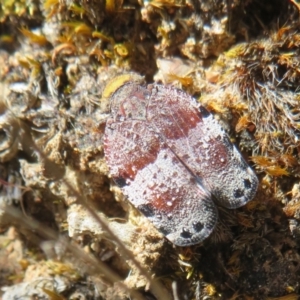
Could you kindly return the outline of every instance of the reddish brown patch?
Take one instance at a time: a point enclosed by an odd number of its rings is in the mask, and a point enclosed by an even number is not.
[[[162,135],[169,139],[175,140],[184,137],[188,137],[189,131],[194,128],[202,122],[202,118],[200,116],[194,108],[190,109],[186,109],[180,106],[177,111],[170,111],[169,115],[163,117],[160,115],[158,115],[157,120],[154,120],[155,123],[160,123],[160,126]]]
[[[105,140],[104,146],[106,155],[118,166],[118,173],[112,175],[118,178],[120,177],[134,179],[138,171],[144,168],[155,161],[161,148],[159,139],[154,135],[149,135],[148,129],[144,122],[136,121],[133,127],[131,123],[124,122],[121,124],[117,124],[113,132],[117,134],[111,139]],[[148,135],[147,141],[145,143],[144,137]]]
[[[224,168],[228,166],[229,160],[228,150],[227,146],[223,143],[217,140],[212,140],[208,142],[212,150],[212,161],[214,161],[216,167],[219,168]]]
[[[178,194],[175,195],[170,192],[172,191],[166,191],[168,192],[160,193],[160,194],[156,196],[156,198],[151,201],[153,207],[162,212],[167,213],[172,213],[181,203],[183,199],[182,200],[182,195],[178,195]],[[169,202],[172,205],[168,205]],[[174,199],[173,201],[171,200]]]

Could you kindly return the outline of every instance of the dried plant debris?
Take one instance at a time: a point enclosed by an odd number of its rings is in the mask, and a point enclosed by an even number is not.
[[[183,1],[179,0],[129,1],[3,0],[0,5],[0,259],[0,296],[4,299],[197,299],[297,299],[299,292],[300,201],[299,182],[299,41],[299,6],[296,1],[223,1]],[[206,108],[213,113],[242,152],[246,161],[256,167],[260,182],[258,193],[245,207],[232,211],[220,207],[220,221],[211,236],[201,244],[186,248],[174,247],[140,214],[129,203],[110,178],[103,151],[103,135],[106,121],[110,113],[110,104],[103,96],[104,89],[113,78],[129,72],[144,76],[147,83],[155,81],[174,85],[199,98]]]
[[[245,113],[244,108],[248,108],[247,115],[247,124],[251,123],[255,125],[255,137],[257,141],[257,145],[253,150],[254,153],[267,154],[272,151],[284,153],[291,151],[299,146],[299,101],[298,88],[299,84],[297,74],[299,66],[298,59],[299,58],[298,41],[300,36],[296,29],[292,27],[285,27],[275,32],[268,37],[249,43],[238,44],[228,51],[218,59],[211,69],[215,72],[218,72],[218,90],[221,86],[227,97],[219,100],[225,105],[239,114]],[[208,101],[215,96],[211,94],[207,96],[203,96],[203,101]]]
[[[210,76],[214,75],[215,82],[207,89],[207,93],[202,96],[201,100],[209,106],[216,107],[215,100],[224,110],[229,109],[237,121],[236,132],[252,132],[254,137],[252,149],[253,160],[260,169],[267,169],[267,173],[275,176],[288,175],[287,170],[299,165],[298,158],[300,114],[299,105],[299,84],[297,75],[299,66],[298,59],[299,55],[298,40],[300,36],[296,28],[287,26],[274,32],[267,37],[248,43],[239,44],[220,56],[211,68],[207,71]],[[241,142],[246,148],[249,143],[246,139],[247,134],[240,134]]]

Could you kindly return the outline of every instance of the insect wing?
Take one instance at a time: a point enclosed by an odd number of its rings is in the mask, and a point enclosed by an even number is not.
[[[242,206],[253,198],[256,192],[258,184],[258,180],[255,174],[243,159],[241,155],[235,147],[230,141],[227,135],[212,115],[207,112],[202,106],[197,105],[196,101],[184,92],[169,86],[153,85],[149,102],[147,109],[147,117],[148,121],[155,125],[157,132],[159,132],[169,147],[191,171],[199,180],[203,181],[204,185],[215,197],[218,202],[222,205],[229,208],[236,208]]]
[[[210,196],[193,175],[162,140],[160,136],[147,121],[129,120],[119,122],[109,119],[106,126],[104,146],[105,154],[112,176],[135,207],[141,211],[170,241],[179,246],[186,246],[196,244],[205,239],[212,231],[217,221],[218,215],[216,208]]]

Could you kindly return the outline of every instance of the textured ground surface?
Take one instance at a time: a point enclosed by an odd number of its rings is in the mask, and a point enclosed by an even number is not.
[[[299,100],[300,57],[299,4],[286,0],[274,1],[241,0],[233,1],[196,1],[156,0],[149,2],[136,1],[98,0],[47,0],[43,1],[3,0],[0,5],[0,281],[2,299],[273,299],[298,299],[300,276],[300,189],[299,185],[300,117]],[[118,75],[127,72],[134,72],[145,77],[146,82],[161,82],[182,88],[201,101],[217,118],[258,175],[260,183],[256,197],[241,209],[229,210],[219,207],[219,222],[213,234],[200,245],[184,248],[174,247],[142,216],[131,206],[111,180],[104,157],[102,139],[110,104],[101,96],[106,84]]]

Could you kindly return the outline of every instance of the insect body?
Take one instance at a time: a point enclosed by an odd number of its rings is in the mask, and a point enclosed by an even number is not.
[[[130,200],[170,241],[179,246],[186,246],[199,243],[211,233],[218,219],[217,209],[212,199],[212,194],[219,204],[228,208],[236,208],[242,206],[253,198],[257,190],[258,180],[255,174],[243,159],[241,155],[229,139],[227,135],[210,113],[190,96],[183,91],[170,86],[156,84],[142,85],[136,77],[132,78],[128,75],[122,75],[104,91],[104,95],[110,98],[111,104],[111,115],[106,124],[104,143],[105,156],[113,178]]]

